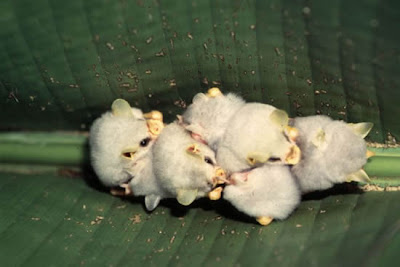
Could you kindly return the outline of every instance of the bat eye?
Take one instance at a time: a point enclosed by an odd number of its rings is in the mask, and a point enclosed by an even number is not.
[[[144,139],[140,142],[140,146],[145,147],[149,144],[150,140],[150,138],[146,138]]]
[[[206,164],[214,165],[213,161],[208,157],[205,157],[204,160],[204,162],[208,163]]]

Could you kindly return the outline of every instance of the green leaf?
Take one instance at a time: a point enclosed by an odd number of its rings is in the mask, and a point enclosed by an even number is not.
[[[372,121],[375,126],[368,138],[374,142],[395,141],[400,138],[400,127],[397,121],[400,78],[398,74],[400,37],[395,33],[400,20],[399,1],[360,0],[356,1],[292,1],[288,0],[256,1],[171,1],[51,1],[5,0],[1,2],[0,53],[1,106],[5,112],[0,113],[1,129],[52,130],[87,130],[94,119],[109,108],[114,99],[120,97],[145,110],[160,109],[169,121],[182,112],[195,94],[213,86],[219,86],[224,92],[231,91],[239,93],[247,100],[273,104],[294,116],[324,114],[351,122]]]
[[[349,266],[360,265],[375,266],[383,264],[393,265],[400,259],[398,253],[400,239],[398,234],[400,215],[397,211],[400,198],[400,192],[368,192],[363,194],[325,195],[320,199],[313,197],[304,200],[291,217],[284,221],[275,221],[267,227],[260,226],[253,220],[242,216],[225,202],[196,201],[188,210],[179,205],[174,200],[161,202],[161,206],[151,213],[146,213],[140,199],[121,199],[88,186],[83,179],[62,177],[49,174],[33,175],[2,174],[0,176],[0,239],[0,259],[3,266],[30,265],[120,265],[184,265],[231,266],[237,264],[248,266],[262,266],[276,264],[284,266],[327,265],[342,265]]]

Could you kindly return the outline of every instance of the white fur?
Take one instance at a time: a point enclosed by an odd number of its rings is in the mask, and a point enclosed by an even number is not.
[[[284,136],[283,129],[279,127],[270,120],[270,116],[276,108],[269,105],[257,103],[248,103],[239,109],[230,121],[225,130],[225,134],[219,143],[217,150],[217,160],[222,167],[229,172],[238,172],[251,167],[247,161],[248,154],[252,152],[258,152],[268,154],[270,157],[279,158],[283,160],[293,144]]]
[[[217,144],[224,134],[230,119],[245,103],[241,97],[231,93],[223,96],[219,96],[210,98],[199,92],[193,99],[193,102],[187,109],[182,116],[185,123],[189,125],[189,130],[201,136],[203,140],[207,142],[208,145],[214,149],[216,149]]]
[[[231,176],[235,184],[225,186],[223,197],[230,202],[240,211],[253,217],[259,217],[264,216],[271,217],[275,219],[284,219],[290,215],[300,202],[300,191],[297,184],[288,167],[280,165],[267,165],[253,169],[246,173],[236,173]]]
[[[140,142],[144,139],[150,137],[146,123],[140,110],[132,108],[133,117],[125,117],[115,116],[110,112],[104,113],[100,118],[96,119],[91,128],[89,140],[90,146],[91,162],[94,170],[102,183],[106,186],[111,187],[120,185],[128,181],[131,177],[130,171],[146,157],[152,144],[152,141],[145,147],[140,147]],[[123,149],[139,145],[139,149],[135,155],[134,160],[127,159],[121,156]]]
[[[323,190],[331,187],[336,183],[346,182],[346,176],[361,169],[366,162],[366,144],[362,137],[355,134],[345,122],[341,121],[335,121],[325,116],[309,116],[311,117],[295,118],[292,125],[299,130],[299,136],[297,142],[302,152],[302,158],[298,164],[292,167],[292,172],[297,177],[302,192],[308,192],[316,190]],[[313,141],[321,128],[325,133],[325,141],[318,146],[314,145]]]
[[[153,150],[153,165],[156,178],[162,188],[172,197],[176,197],[177,190],[182,189],[197,189],[199,197],[204,195],[210,191],[213,177],[215,177],[216,167],[215,153],[207,146],[193,139],[187,131],[177,123],[172,123],[164,128],[154,145]],[[194,155],[187,152],[187,148],[192,144],[196,144],[200,150],[200,155]],[[205,162],[204,157],[209,157],[214,164],[212,165]]]

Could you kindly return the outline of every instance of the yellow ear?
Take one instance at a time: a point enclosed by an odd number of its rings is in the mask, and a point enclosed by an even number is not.
[[[355,123],[357,124],[351,123],[346,124],[352,129],[352,130],[355,134],[363,138],[365,138],[371,130],[373,127],[373,123],[367,122],[363,122],[359,123]]]
[[[189,205],[196,199],[197,195],[197,189],[178,189],[177,192],[177,201],[182,205],[187,206]]]
[[[362,169],[361,169],[357,171],[348,175],[346,178],[346,181],[349,182],[353,181],[360,182],[368,183],[371,182],[371,181],[367,173]]]
[[[278,109],[277,109],[273,111],[269,117],[272,123],[281,128],[284,129],[284,127],[288,125],[289,119],[288,115],[285,111]]]
[[[129,117],[133,117],[132,111],[131,107],[128,102],[122,99],[116,99],[112,104],[111,108],[113,116]]]

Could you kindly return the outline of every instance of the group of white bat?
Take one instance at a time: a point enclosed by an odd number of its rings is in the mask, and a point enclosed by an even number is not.
[[[247,103],[240,97],[232,93],[224,94],[215,86],[204,93],[197,93],[185,112],[174,122],[164,126],[162,113],[155,111],[143,114],[141,110],[132,107],[124,100],[118,99],[113,102],[111,110],[105,113],[93,123],[90,132],[90,149],[92,166],[101,182],[111,189],[112,194],[121,193],[116,188],[123,189],[122,193],[127,195],[144,196],[146,209],[150,211],[156,208],[162,198],[176,198],[181,205],[190,205],[196,198],[207,197],[213,200],[224,198],[240,211],[256,219],[261,225],[267,225],[274,219],[284,219],[290,215],[299,204],[303,193],[330,188],[336,183],[355,181],[369,181],[368,176],[362,168],[373,153],[367,149],[364,138],[372,128],[372,123],[361,123],[353,124],[335,120],[325,116],[316,116],[289,118],[286,112],[270,105],[259,103]]]

